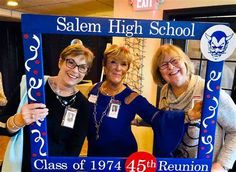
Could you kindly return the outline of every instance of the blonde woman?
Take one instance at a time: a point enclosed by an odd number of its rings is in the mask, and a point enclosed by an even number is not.
[[[153,58],[152,69],[152,75],[154,80],[159,86],[163,86],[161,92],[159,107],[160,109],[171,110],[182,110],[187,111],[192,108],[194,102],[202,99],[203,95],[205,81],[199,76],[194,74],[193,64],[188,56],[178,47],[174,45],[166,44],[159,47]],[[225,91],[221,90],[218,116],[215,137],[214,154],[212,170],[214,172],[223,172],[231,169],[236,158],[236,106],[230,96]],[[182,142],[174,153],[176,157],[189,158],[197,158],[199,131],[199,127],[200,121],[196,121],[192,120],[189,124]]]

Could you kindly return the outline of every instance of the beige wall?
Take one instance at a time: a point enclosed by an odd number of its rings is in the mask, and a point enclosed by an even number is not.
[[[163,10],[172,9],[186,8],[197,7],[209,6],[224,5],[236,4],[236,1],[234,0],[188,0],[164,0],[164,3],[160,5],[159,10],[154,12],[152,11],[144,12],[134,12],[132,8],[132,6],[130,6],[128,2],[130,0],[114,0],[114,17],[128,18],[147,19],[162,19],[162,16]]]
[[[143,11],[135,12],[132,7],[133,6],[129,5],[128,0],[114,0],[114,17],[117,18],[124,18],[143,19],[158,20],[162,20],[163,16],[163,10],[172,9],[189,8],[193,7],[210,6],[223,5],[236,4],[236,0],[207,0],[209,1],[203,0],[164,0],[164,3],[160,5],[158,10],[154,11]],[[156,99],[156,86],[152,80],[151,71],[150,73],[151,69],[150,67],[153,54],[160,44],[160,39],[147,39],[145,49],[146,53],[145,54],[146,58],[144,60],[144,66],[143,73],[145,73],[145,76],[143,82],[144,87],[143,90],[143,96],[145,96],[151,103],[155,105]],[[114,38],[113,41],[114,43],[121,44],[123,40],[122,38]]]

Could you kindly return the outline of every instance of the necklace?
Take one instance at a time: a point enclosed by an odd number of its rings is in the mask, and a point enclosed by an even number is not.
[[[94,120],[96,131],[96,140],[98,140],[100,136],[99,135],[100,127],[104,117],[106,116],[107,112],[111,105],[112,101],[114,98],[115,97],[111,96],[110,100],[104,111],[102,113],[100,120],[97,119],[97,105],[99,94],[99,90],[98,88],[97,96],[97,100],[94,104],[94,109],[93,114]]]
[[[62,99],[62,97],[56,94],[56,98],[58,99],[62,106],[64,106],[64,107],[72,105],[75,101],[75,99],[77,95],[75,94],[72,98],[68,100]]]
[[[113,96],[113,98],[116,94],[120,93],[120,92],[123,88],[123,84],[116,89],[114,89],[114,90],[104,86],[103,84],[100,88],[101,93],[102,93],[108,96]]]

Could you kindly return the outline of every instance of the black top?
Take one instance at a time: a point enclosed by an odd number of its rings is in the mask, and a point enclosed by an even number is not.
[[[48,146],[49,156],[77,156],[79,155],[85,138],[87,134],[88,122],[88,102],[81,92],[76,92],[76,96],[74,101],[71,101],[70,107],[77,109],[77,113],[75,121],[74,128],[70,128],[62,126],[61,125],[65,109],[65,108],[56,96],[56,95],[51,89],[47,81],[45,86],[46,98],[46,105],[49,110],[49,114],[47,117],[47,124],[48,142]],[[30,161],[31,163],[30,156],[31,155],[30,146],[29,128],[27,125],[24,129],[24,142],[22,171],[30,171],[31,167],[30,166]],[[60,97],[61,100],[72,100],[73,96],[67,97]],[[3,133],[7,134],[7,131]]]

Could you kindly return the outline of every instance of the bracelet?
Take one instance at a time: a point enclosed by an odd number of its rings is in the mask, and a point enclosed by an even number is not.
[[[26,125],[21,126],[17,125],[15,121],[16,114],[15,116],[14,114],[13,119],[12,121],[14,125],[15,126],[19,128],[21,128],[25,126]]]
[[[10,117],[7,121],[7,127],[11,132],[15,132],[19,130],[21,127],[17,126],[14,122],[13,119],[14,121],[14,116]]]
[[[191,122],[191,119],[189,117],[188,112],[189,111],[185,112],[185,118],[186,122]]]

